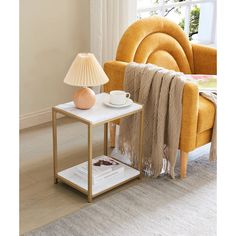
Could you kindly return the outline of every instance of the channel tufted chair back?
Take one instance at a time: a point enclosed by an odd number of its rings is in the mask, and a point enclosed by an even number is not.
[[[149,63],[156,64],[156,65],[177,71],[180,71],[185,73],[190,74],[194,72],[193,63],[193,59],[192,48],[190,43],[184,32],[181,27],[166,18],[154,16],[154,17],[147,18],[137,21],[128,28],[121,39],[117,51],[116,60],[126,62]]]

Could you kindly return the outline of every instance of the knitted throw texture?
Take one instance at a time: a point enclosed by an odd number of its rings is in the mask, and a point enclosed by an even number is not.
[[[181,126],[182,108],[182,96],[184,84],[184,74],[182,73],[169,70],[150,64],[141,64],[133,62],[127,65],[125,71],[124,86],[124,90],[130,93],[133,100],[143,105],[144,107],[144,141],[143,148],[144,152],[143,159],[143,169],[146,175],[156,177],[164,172],[169,173],[172,178],[176,178],[174,171],[179,143]],[[128,155],[132,163],[137,167],[139,155],[138,154],[139,137],[139,114],[120,119],[119,148],[122,153]]]

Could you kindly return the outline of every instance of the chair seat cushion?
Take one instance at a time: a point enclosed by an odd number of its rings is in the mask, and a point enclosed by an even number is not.
[[[213,103],[207,99],[201,96],[199,96],[199,105],[198,116],[197,133],[201,133],[212,128],[214,123],[216,109]]]

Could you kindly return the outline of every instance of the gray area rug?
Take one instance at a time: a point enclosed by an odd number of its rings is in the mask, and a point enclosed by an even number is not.
[[[106,197],[70,215],[66,216],[40,228],[25,234],[27,236],[95,236],[168,236],[211,236],[216,235],[216,163],[208,161],[208,155],[194,160],[189,160],[188,169],[188,177],[182,181],[178,178],[173,180],[166,176],[157,179],[149,178],[144,178],[135,185],[111,196]],[[178,173],[178,165],[175,172]]]

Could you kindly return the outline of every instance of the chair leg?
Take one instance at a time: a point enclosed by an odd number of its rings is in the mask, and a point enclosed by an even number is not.
[[[114,148],[115,146],[116,131],[116,124],[112,122],[109,122],[110,137],[110,147]]]
[[[185,178],[187,173],[187,167],[188,157],[188,153],[180,150],[180,166],[181,164],[180,176],[181,178]]]

